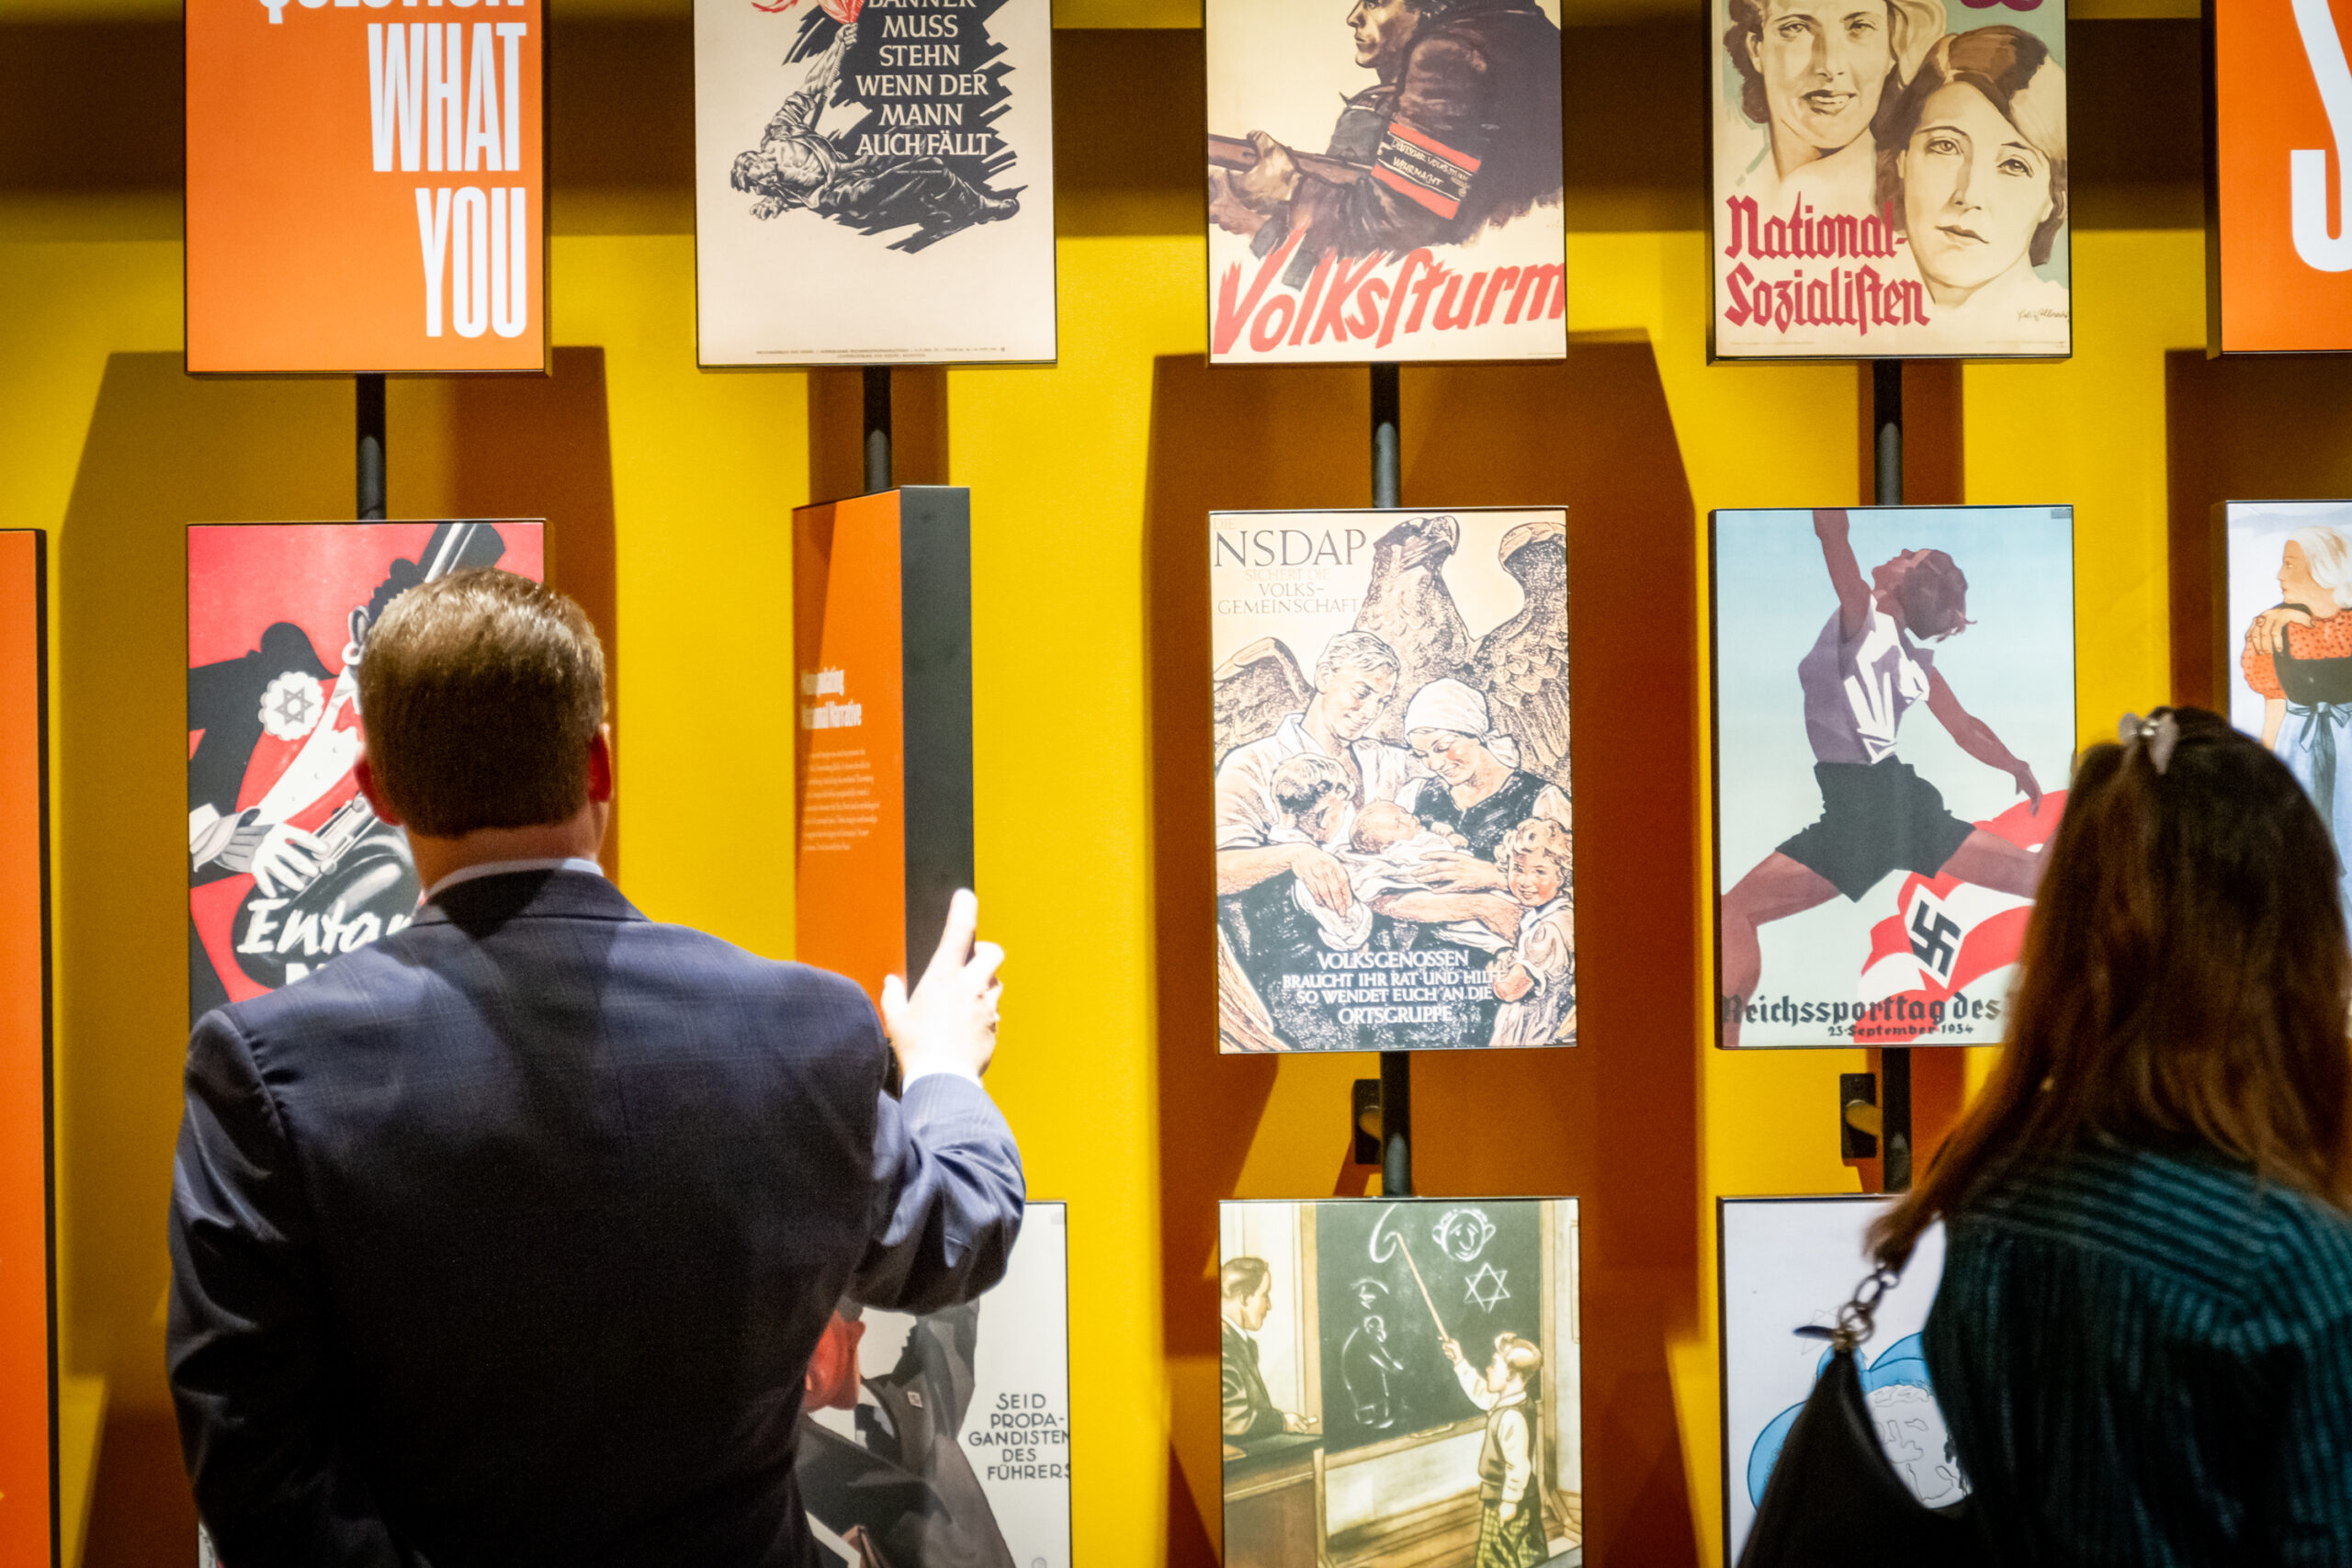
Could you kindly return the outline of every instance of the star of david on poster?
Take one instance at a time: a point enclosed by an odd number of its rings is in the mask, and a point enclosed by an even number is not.
[[[1483,1266],[1466,1283],[1467,1300],[1478,1305],[1482,1311],[1492,1313],[1500,1302],[1510,1298],[1511,1294],[1505,1286],[1508,1270],[1498,1269],[1490,1263]]]

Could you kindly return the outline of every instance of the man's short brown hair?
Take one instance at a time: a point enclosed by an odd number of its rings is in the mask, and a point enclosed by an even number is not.
[[[579,606],[562,593],[507,571],[478,568],[424,583],[396,597],[368,633],[358,674],[359,701],[371,770],[387,804],[414,830],[433,837],[457,837],[478,829],[538,826],[563,822],[586,801],[586,754],[604,716],[604,654],[595,630]]]

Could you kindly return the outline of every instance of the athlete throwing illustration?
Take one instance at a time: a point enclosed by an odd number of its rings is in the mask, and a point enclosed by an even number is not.
[[[1963,751],[2012,779],[2038,814],[2043,794],[2031,770],[1982,721],[1965,710],[1920,641],[1942,641],[1965,628],[1966,577],[1944,550],[1905,550],[1873,569],[1866,581],[1852,548],[1845,509],[1815,510],[1815,528],[1838,605],[1797,670],[1823,809],[1821,817],[1763,859],[1720,899],[1722,1043],[1737,1046],[1743,1013],[1761,976],[1760,927],[1818,907],[1840,893],[1858,903],[1891,871],[1951,877],[2022,897],[2033,897],[2043,864],[2041,855],[1953,816],[1938,789],[1894,755],[1905,713],[1923,702]]]

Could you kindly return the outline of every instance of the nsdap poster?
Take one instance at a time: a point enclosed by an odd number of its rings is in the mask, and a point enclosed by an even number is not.
[[[1713,352],[1719,357],[2061,356],[2072,352],[2064,0],[1712,0]]]
[[[1560,509],[1212,513],[1210,523],[1218,999],[1221,1049],[1230,1052],[1574,1045],[1577,1021],[1566,513]]]
[[[695,0],[698,358],[706,366],[1052,361],[1057,354],[1050,0]]]
[[[2049,506],[1724,511],[1711,514],[1719,1043],[1728,1047],[1996,1043],[2045,849],[2063,810],[2075,738],[2072,509]]]
[[[1212,363],[1495,360],[1558,357],[1566,353],[1559,0],[1428,0],[1340,8],[1303,0],[1206,0],[1209,307]]]
[[[2227,555],[2228,714],[2235,727],[2258,738],[2289,766],[2311,797],[2338,850],[2339,895],[2348,913],[2352,908],[2352,502],[2234,502],[2225,504]]]
[[[1220,1204],[1221,1428],[1226,1562],[1271,1568],[1407,1562],[1439,1568],[1580,1563],[1583,1549],[1578,1202],[1573,1199],[1234,1201]]]
[[[381,372],[540,371],[547,363],[542,0],[186,0],[186,345],[190,372]]]
[[[356,676],[369,628],[405,589],[459,570],[492,566],[540,581],[545,564],[541,522],[493,521],[193,525],[188,529],[187,824],[190,889],[189,1016],[265,993],[410,923],[422,893],[403,833],[376,818],[351,776],[362,739]]]
[[[824,1568],[1066,1568],[1071,1563],[1070,1461],[1065,1204],[1030,1203],[1004,1280],[976,1302],[920,1316],[863,1309],[845,1300],[836,1312],[810,1363],[796,1473]]]
[[[2264,0],[2209,6],[2211,120],[2209,269],[2209,344],[2215,352],[2337,351],[2352,348],[2352,62],[2347,62],[2345,31],[2352,8],[2323,0]]]
[[[1864,1251],[1864,1233],[1891,1206],[1885,1199],[1856,1196],[1718,1200],[1723,1359],[1725,1568],[1736,1563],[1782,1446],[1831,1353],[1828,1344],[1796,1330],[1830,1327],[1871,1269]],[[1939,1225],[1923,1235],[1899,1281],[1879,1301],[1871,1338],[1856,1350],[1861,1385],[1883,1452],[1915,1496],[1930,1507],[1951,1506],[1968,1494],[1927,1370],[1921,1335],[1939,1281],[1945,1247]]]

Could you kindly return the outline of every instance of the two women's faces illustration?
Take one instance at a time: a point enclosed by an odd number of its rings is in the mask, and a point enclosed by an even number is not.
[[[1973,292],[2026,259],[2036,230],[2054,211],[2050,163],[1976,86],[1957,80],[1934,92],[1924,107],[1919,125],[1900,156],[1907,231],[1917,264],[1930,281],[1946,288]]]
[[[1881,0],[1770,0],[1760,35],[1748,39],[1749,57],[1763,78],[1776,138],[1786,137],[1827,155],[1851,143],[1866,131],[1877,111],[1895,57],[1889,10]]]

